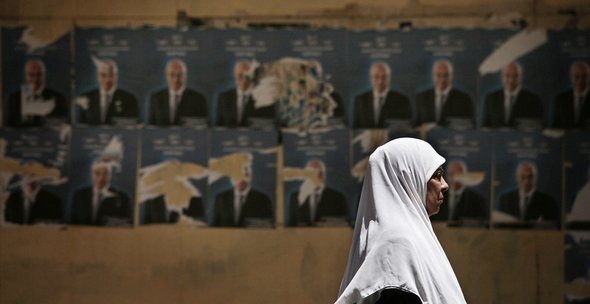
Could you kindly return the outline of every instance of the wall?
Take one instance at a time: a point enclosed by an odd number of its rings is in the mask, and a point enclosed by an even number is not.
[[[200,229],[180,226],[170,227],[159,226],[133,229],[104,229],[76,227],[58,228],[33,227],[0,229],[0,303],[274,303],[331,303],[335,298],[347,257],[352,231],[346,228],[253,230],[217,229]],[[415,26],[464,26],[507,27],[516,19],[523,17],[530,25],[562,28],[572,20],[569,15],[557,14],[558,8],[575,8],[579,11],[578,25],[588,29],[590,9],[586,0],[507,1],[459,0],[445,1],[444,6],[434,0],[412,1],[358,1],[346,4],[336,0],[266,1],[183,1],[129,1],[22,0],[0,2],[0,25],[32,25],[38,35],[48,37],[60,34],[75,25],[84,26],[90,25],[111,26],[151,24],[172,26],[176,24],[177,11],[184,10],[190,17],[198,17],[210,26],[243,26],[249,23],[273,23],[282,22],[340,26],[355,28],[394,28],[400,21],[411,20]],[[449,257],[469,303],[561,303],[565,290],[590,294],[589,286],[563,285],[563,233],[558,231],[515,231],[447,228],[436,225],[436,231]]]

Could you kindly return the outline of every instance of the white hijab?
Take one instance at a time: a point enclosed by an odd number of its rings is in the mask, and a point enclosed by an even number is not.
[[[337,304],[354,303],[374,303],[383,289],[394,288],[410,292],[419,296],[423,303],[435,304],[444,303],[453,304],[466,303],[458,282],[450,264],[434,232],[426,210],[427,183],[438,167],[446,161],[427,142],[412,138],[398,138],[381,146],[369,157],[369,166],[364,180],[348,263],[341,284]]]

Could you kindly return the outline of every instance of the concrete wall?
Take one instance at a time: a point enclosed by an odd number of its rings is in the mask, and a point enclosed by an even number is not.
[[[160,226],[129,229],[14,227],[0,229],[0,303],[331,303],[335,299],[348,254],[352,231],[347,228],[252,230],[220,229],[201,229],[183,226]],[[454,26],[507,27],[514,18],[525,18],[530,25],[562,28],[574,21],[567,15],[557,14],[559,8],[574,8],[579,12],[578,25],[588,29],[590,7],[587,0],[495,0],[405,1],[369,0],[346,3],[335,0],[263,1],[247,0],[185,1],[136,1],[16,0],[0,2],[0,25],[31,25],[39,36],[49,37],[66,31],[76,25],[120,26],[149,24],[174,26],[177,22],[177,11],[182,10],[212,26],[243,26],[249,23],[268,23],[283,22],[341,26],[352,28],[395,28],[400,21],[409,20],[416,26]],[[448,228],[436,226],[436,230],[454,268],[469,303],[563,303],[564,291],[590,294],[589,286],[563,285],[563,231],[520,231]]]

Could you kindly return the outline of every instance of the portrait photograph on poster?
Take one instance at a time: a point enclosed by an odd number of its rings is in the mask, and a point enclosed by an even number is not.
[[[70,124],[71,76],[71,33],[66,33],[52,41],[45,41],[33,36],[31,28],[20,27],[2,28],[2,72],[3,127],[59,127],[64,124]]]
[[[71,172],[71,177],[69,202],[66,215],[69,224],[75,225],[98,226],[118,226],[131,227],[134,222],[134,207],[136,188],[137,159],[139,136],[139,131],[135,130],[115,128],[84,128],[73,128],[71,148],[76,151],[71,158],[71,166],[76,169]]]
[[[7,129],[0,130],[0,173],[2,185],[0,187],[0,209],[2,213],[0,220],[1,226],[13,226],[34,225],[38,226],[61,225],[65,222],[65,210],[70,173],[69,168],[69,153],[70,129],[67,125],[60,129],[50,129],[46,130],[32,129],[23,130]]]
[[[450,226],[483,227],[488,227],[490,210],[490,188],[492,180],[492,142],[487,140],[475,131],[460,131],[443,128],[437,128],[429,131],[426,140],[447,160],[443,166],[449,188],[445,193],[443,202],[437,214],[431,216],[431,221],[445,221]]]
[[[211,130],[211,136],[208,181],[209,185],[208,216],[210,227],[274,228],[276,223],[276,188],[277,170],[276,166],[277,156],[277,136],[276,131],[268,131],[244,129],[240,130]]]
[[[498,132],[493,135],[495,167],[494,194],[495,199],[492,215],[492,221],[495,227],[533,228],[544,229],[561,229],[562,217],[561,183],[556,185],[555,180],[562,181],[562,140],[535,133],[509,132]]]
[[[202,226],[207,226],[206,204],[207,200],[207,185],[209,141],[209,130],[159,128],[142,133],[141,156],[141,165],[137,182],[138,194],[139,225],[154,224],[176,224]]]
[[[350,135],[348,129],[334,129],[303,134],[296,132],[284,133],[283,138],[284,151],[283,176],[285,211],[285,226],[290,227],[335,226],[344,226],[351,225],[355,210],[350,205],[351,178],[349,172],[349,157],[348,148]]]

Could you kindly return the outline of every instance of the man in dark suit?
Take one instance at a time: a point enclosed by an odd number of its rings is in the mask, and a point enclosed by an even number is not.
[[[410,121],[412,118],[412,112],[410,102],[408,98],[400,93],[390,89],[391,70],[388,64],[382,61],[379,61],[372,64],[370,68],[370,74],[372,89],[357,96],[354,101],[353,128],[384,128],[388,127],[388,121],[393,120],[405,120]]]
[[[549,195],[536,190],[537,169],[534,163],[528,161],[524,161],[518,164],[516,174],[518,185],[518,189],[507,193],[501,196],[499,202],[498,210],[505,213],[513,216],[522,221],[529,222],[544,222],[550,221],[560,223],[560,208],[556,201]]]
[[[475,124],[474,107],[471,98],[465,93],[452,87],[453,75],[453,66],[447,59],[440,59],[435,62],[432,68],[432,76],[434,88],[419,93],[416,97],[416,115],[415,124],[420,125],[426,123],[436,123],[437,125],[455,128],[473,128]]]
[[[552,127],[562,129],[573,129],[575,128],[586,129],[590,128],[590,68],[586,62],[580,61],[576,61],[571,65],[570,74],[572,89],[562,93],[556,96],[553,105],[553,120]]]
[[[225,227],[254,227],[258,226],[267,227],[274,224],[274,216],[272,204],[268,196],[261,192],[251,188],[252,167],[251,161],[243,165],[241,177],[236,181],[232,180],[234,188],[220,193],[216,195],[215,200],[213,219],[212,226]]]
[[[26,84],[22,86],[22,89],[15,92],[10,95],[8,101],[7,114],[7,125],[14,127],[37,127],[69,122],[69,104],[66,100],[63,95],[52,89],[45,87],[45,81],[46,71],[44,63],[38,59],[31,59],[26,62],[24,70]]]
[[[129,197],[123,192],[111,186],[110,187],[111,175],[111,164],[98,161],[92,165],[92,186],[88,187],[82,188],[74,192],[72,200],[71,223],[79,225],[89,225],[107,226],[129,225],[132,223],[132,210]]]
[[[289,201],[289,213],[287,222],[287,226],[314,226],[320,224],[327,224],[330,222],[337,224],[348,224],[350,220],[347,200],[343,194],[325,185],[326,173],[325,165],[321,160],[313,159],[306,164],[306,170],[313,170],[317,172],[319,184],[315,185],[313,191],[306,197],[300,198],[300,191],[296,192],[291,195]]]
[[[161,195],[143,202],[143,214],[141,222],[143,224],[166,223],[175,223],[179,222],[181,215],[177,210],[173,210],[167,206],[165,195]],[[198,221],[204,221],[205,213],[202,198],[192,196],[187,207],[181,209],[182,215]]]
[[[488,94],[485,99],[484,111],[483,126],[492,128],[505,127],[524,129],[541,129],[545,125],[543,105],[540,98],[535,94],[522,87],[522,68],[518,63],[513,62],[503,67],[502,74],[503,89]]]
[[[488,218],[487,216],[488,212],[485,200],[480,194],[458,181],[457,176],[467,172],[466,164],[460,160],[451,160],[447,166],[447,174],[449,181],[449,190],[445,193],[443,203],[438,214],[431,216],[431,220],[435,221],[439,220],[448,221],[454,224],[464,224],[464,220],[476,221],[483,225]]]
[[[105,60],[96,60],[97,76],[99,84],[99,88],[85,93],[77,99],[79,113],[78,122],[82,124],[95,125],[133,125],[139,123],[139,105],[136,97],[130,93],[117,87],[118,77],[118,66],[113,60],[107,59]]]
[[[168,62],[166,66],[166,76],[168,87],[153,94],[150,98],[150,103],[148,123],[152,125],[163,126],[179,125],[182,126],[206,126],[208,115],[208,106],[206,98],[200,93],[189,88],[186,88],[187,70],[185,63],[181,60],[175,59]]]
[[[10,193],[5,203],[4,218],[5,222],[17,224],[55,223],[62,222],[63,213],[61,200],[58,196],[43,189],[38,178],[31,174],[25,174],[22,178],[20,189]]]
[[[252,97],[251,79],[247,76],[252,64],[248,61],[243,60],[236,63],[234,67],[234,79],[236,88],[221,93],[217,98],[216,119],[216,126],[233,128],[240,127],[272,127],[275,122],[275,106],[271,105],[260,107],[256,107],[256,100]]]

